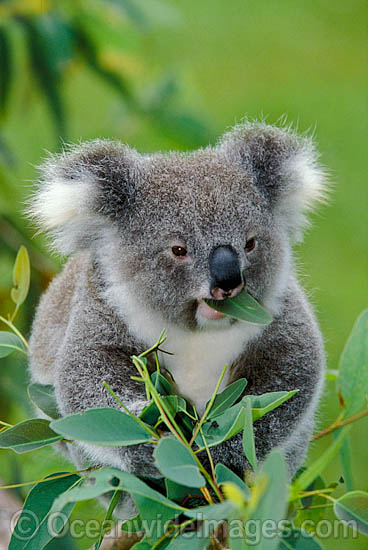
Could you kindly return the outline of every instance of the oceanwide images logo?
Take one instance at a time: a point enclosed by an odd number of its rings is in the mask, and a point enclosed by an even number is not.
[[[227,533],[230,539],[243,538],[248,546],[258,545],[262,539],[278,538],[295,543],[295,537],[306,539],[314,536],[320,539],[355,539],[358,535],[356,522],[352,520],[348,522],[324,519],[316,522],[311,519],[304,520],[297,530],[293,529],[292,524],[287,520],[276,521],[269,519],[263,521],[255,519],[244,521],[237,519],[227,521]],[[9,526],[15,538],[24,541],[30,541],[41,529],[45,531],[46,538],[61,538],[67,535],[74,539],[86,538],[95,539],[100,535],[103,522],[96,519],[90,519],[86,521],[79,519],[71,519],[61,511],[49,514],[47,518],[40,518],[33,512],[29,510],[19,510],[10,519]],[[156,519],[151,521],[138,521],[134,519],[129,521],[129,529],[124,529],[126,537],[132,536],[138,533],[145,533],[148,539],[155,539],[171,529],[172,520],[164,522],[159,514]],[[220,524],[219,520],[202,519],[200,511],[196,519],[196,530],[189,530],[181,534],[189,540],[196,538],[207,537],[213,533]],[[109,531],[106,538],[118,538],[122,534],[121,525],[117,526],[113,519],[103,524],[104,530]]]

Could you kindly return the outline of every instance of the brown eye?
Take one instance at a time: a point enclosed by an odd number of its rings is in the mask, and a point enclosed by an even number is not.
[[[172,249],[172,253],[177,257],[183,258],[187,256],[187,249],[181,246],[173,246]]]
[[[248,253],[255,249],[256,244],[256,240],[253,236],[253,238],[250,238],[246,243],[245,248],[245,252]]]

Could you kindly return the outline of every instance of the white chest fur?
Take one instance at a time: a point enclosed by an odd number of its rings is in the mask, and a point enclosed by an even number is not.
[[[254,336],[258,328],[243,324],[239,324],[235,326],[216,330],[202,330],[195,332],[184,331],[177,328],[169,328],[167,332],[168,337],[164,346],[166,350],[172,352],[173,356],[161,354],[160,361],[171,373],[176,383],[179,393],[194,404],[199,414],[203,413],[206,403],[212,396],[224,365],[228,367],[220,387],[220,390],[227,385],[229,378],[229,371],[232,363],[241,353],[245,348],[250,337]]]

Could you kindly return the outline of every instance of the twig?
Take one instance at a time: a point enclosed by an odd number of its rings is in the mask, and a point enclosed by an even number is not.
[[[334,423],[324,430],[318,433],[313,436],[312,440],[316,440],[332,432],[333,431],[349,424],[364,417],[364,416],[368,415],[368,408],[342,421],[338,422],[335,421]]]

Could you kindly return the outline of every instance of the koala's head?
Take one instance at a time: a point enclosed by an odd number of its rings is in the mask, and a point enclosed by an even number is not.
[[[192,329],[198,326],[223,326],[224,321],[203,302],[203,298],[225,299],[236,294],[244,287],[260,302],[275,310],[276,299],[285,292],[291,270],[291,242],[299,238],[306,222],[305,215],[315,202],[324,197],[325,179],[310,139],[298,137],[290,131],[259,123],[247,123],[235,127],[214,146],[193,152],[144,155],[118,143],[98,140],[78,146],[59,156],[53,157],[43,166],[43,179],[32,203],[32,211],[42,227],[52,231],[56,246],[64,255],[90,248],[102,270],[106,285],[131,296],[144,307],[160,312],[165,320]]]

